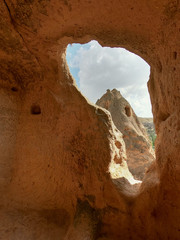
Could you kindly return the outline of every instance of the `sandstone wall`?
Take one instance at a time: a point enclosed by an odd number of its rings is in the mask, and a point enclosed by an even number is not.
[[[1,86],[0,95],[0,127],[1,131],[0,140],[0,207],[0,239],[105,239],[180,239],[179,215],[180,189],[179,185],[180,135],[180,83],[179,79],[180,67],[179,55],[180,51],[180,12],[179,1],[159,0],[146,1],[142,0],[136,1],[106,0],[100,1],[64,0],[2,0],[0,6],[0,82]],[[125,154],[124,143],[121,135],[115,128],[108,113],[98,109],[87,102],[78,91],[70,74],[65,59],[65,53],[67,44],[75,42],[84,43],[96,38],[103,46],[124,47],[144,58],[151,66],[151,75],[148,85],[151,98],[157,135],[156,148],[156,162],[149,170],[138,192],[135,186],[128,183],[128,170],[124,163]],[[121,159],[122,179],[112,180],[108,170],[109,164],[116,158]]]

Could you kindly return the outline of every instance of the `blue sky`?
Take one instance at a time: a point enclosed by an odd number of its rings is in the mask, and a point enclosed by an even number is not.
[[[119,90],[123,96],[127,99],[133,108],[136,114],[141,117],[152,117],[151,106],[149,95],[147,88],[147,82],[149,78],[150,71],[150,67],[143,59],[136,55],[122,48],[115,48],[103,47],[96,41],[92,41],[84,45],[76,44],[68,45],[66,55],[67,60],[71,73],[76,81],[78,87],[84,96],[94,103],[105,93],[107,89],[111,89],[115,88]]]
[[[78,86],[80,89],[80,81],[78,73],[79,73],[80,69],[78,65],[76,66],[72,64],[71,63],[73,59],[77,56],[81,48],[84,49],[88,49],[90,48],[90,44],[88,43],[86,44],[69,44],[66,51],[66,59],[68,63],[70,70],[71,73],[74,78],[75,79]]]

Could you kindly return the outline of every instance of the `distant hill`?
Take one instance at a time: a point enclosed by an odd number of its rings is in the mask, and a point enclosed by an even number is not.
[[[141,122],[144,126],[147,132],[152,143],[154,149],[154,144],[156,137],[155,127],[153,122],[153,118],[146,118],[138,117]]]

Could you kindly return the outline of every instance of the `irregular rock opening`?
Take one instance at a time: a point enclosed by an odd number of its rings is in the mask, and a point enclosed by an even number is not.
[[[13,87],[10,89],[14,92],[17,92],[19,90],[15,87]]]
[[[67,45],[66,58],[71,74],[74,78],[77,85],[82,94],[88,98],[93,104],[104,94],[107,89],[115,89],[119,90],[124,97],[126,99],[130,102],[138,117],[152,117],[151,104],[147,87],[147,81],[149,80],[150,70],[150,66],[142,58],[135,54],[123,48],[117,47],[102,47],[97,41],[93,40],[85,44],[75,44],[75,43]]]
[[[177,58],[177,52],[174,52],[173,54],[175,61]]]
[[[128,85],[127,82],[136,77],[138,65],[140,62],[135,63],[136,59],[133,53],[128,52],[127,56],[124,49],[120,53],[111,52],[114,48],[102,48],[97,42],[92,44],[89,43],[84,45],[76,44],[72,44],[72,49],[70,50],[71,46],[68,46],[66,58],[72,75],[76,81],[77,85],[82,93],[89,99],[101,107],[104,108],[110,112],[114,123],[118,130],[122,133],[126,148],[128,166],[135,179],[142,180],[148,168],[154,160],[154,153],[152,144],[154,144],[155,138],[150,136],[150,134],[148,139],[148,134],[145,129],[149,129],[142,123],[140,118],[138,118],[130,104],[121,94],[128,96],[128,91],[130,91],[129,98],[134,108],[139,109],[146,107],[147,103],[145,103],[144,99],[136,105],[135,103],[139,97],[138,87],[133,83]],[[108,89],[106,94],[101,94],[102,90],[99,90],[98,100],[95,99],[96,91],[99,87],[98,82],[99,81],[102,88],[107,86],[111,88],[114,87],[113,82],[113,78],[116,78],[115,84],[116,88],[112,90]],[[117,172],[121,171],[119,167],[111,164],[111,168],[113,172],[113,176],[119,176]],[[141,86],[142,82],[137,80],[137,86],[139,83],[142,88],[140,92],[141,93],[146,90],[147,86]],[[110,73],[107,72],[108,65],[111,65],[112,72],[110,68]],[[119,55],[124,54],[124,59],[118,59]],[[91,85],[96,84],[97,82],[97,88],[92,88]],[[114,55],[117,59],[117,61],[114,65]],[[115,160],[119,164],[123,163],[120,160]],[[143,67],[141,66],[138,71],[142,71]],[[151,121],[152,128],[154,128],[153,121]],[[147,75],[143,80],[148,80]],[[130,62],[132,64],[128,64],[128,57]],[[127,75],[123,73],[127,71]],[[94,76],[96,72],[98,76]],[[140,78],[144,78],[141,74]],[[134,97],[132,93],[134,89]],[[117,90],[120,89],[121,93]],[[121,48],[117,48],[118,51]],[[120,64],[118,66],[118,60]],[[102,50],[106,49],[106,51]]]
[[[31,114],[33,115],[37,115],[41,114],[41,109],[39,105],[33,104],[31,107]]]
[[[128,117],[132,116],[131,115],[131,110],[127,105],[125,108],[125,112]]]

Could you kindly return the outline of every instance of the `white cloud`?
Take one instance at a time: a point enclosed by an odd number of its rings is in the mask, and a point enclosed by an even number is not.
[[[115,88],[119,90],[122,94],[130,103],[138,116],[148,117],[152,116],[148,90],[147,89],[147,82],[149,78],[150,67],[145,61],[136,55],[131,53],[124,49],[120,48],[112,48],[102,47],[95,41],[90,41],[90,47],[85,49],[81,47],[75,56],[71,60],[71,67],[79,67],[79,73],[80,89],[83,94],[91,101],[95,103],[97,99],[101,97],[105,93],[107,89],[111,89]]]

